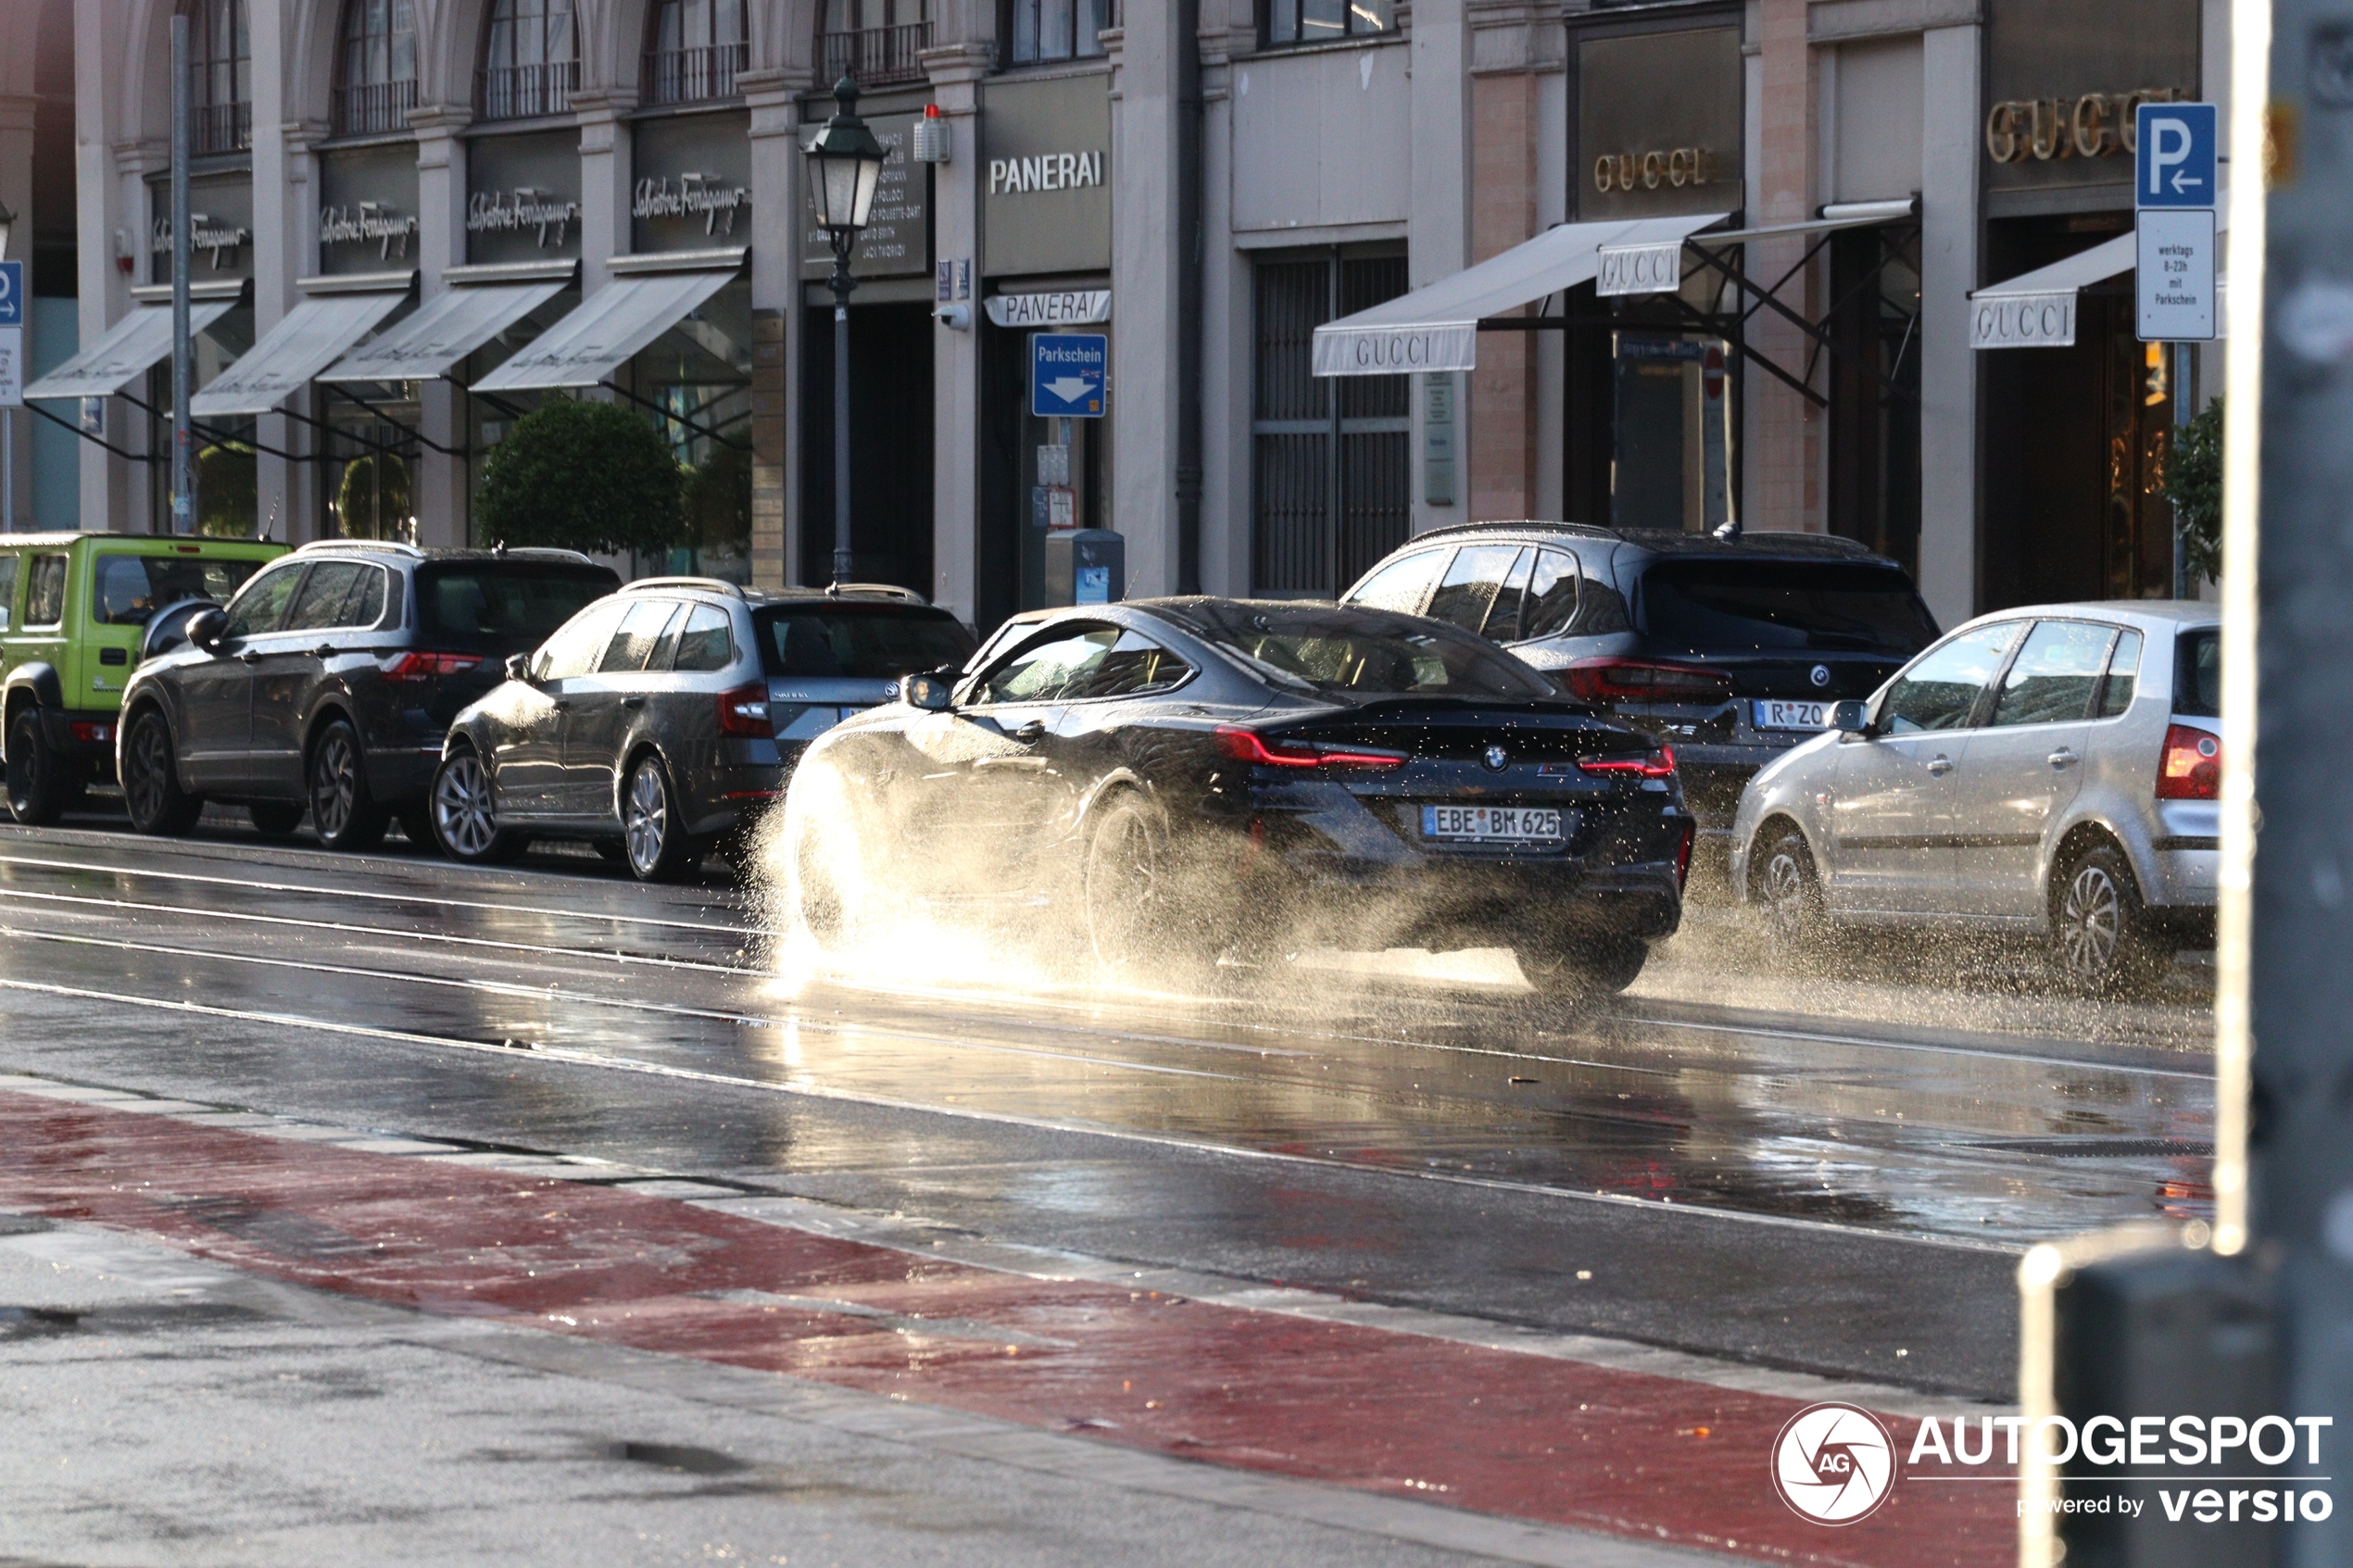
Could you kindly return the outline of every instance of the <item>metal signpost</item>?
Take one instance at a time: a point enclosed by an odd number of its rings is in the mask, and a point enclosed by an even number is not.
[[[171,533],[193,535],[196,525],[196,468],[190,405],[194,393],[191,305],[192,246],[189,175],[192,107],[189,22],[185,15],[173,15],[170,23],[172,68],[170,187],[172,261],[171,295],[172,332],[171,382],[172,385]]]
[[[2171,345],[2168,377],[2177,430],[2192,413],[2191,344],[2217,338],[2220,307],[2217,209],[2220,201],[2216,106],[2200,103],[2143,104],[2136,111],[2135,199],[2137,323],[2141,341]],[[2177,517],[2173,533],[2172,596],[2188,597],[2185,540]]]
[[[26,289],[22,261],[0,261],[0,409],[8,411],[0,415],[0,532],[12,532],[16,525],[15,491],[15,409],[23,406],[24,371],[23,352]]]

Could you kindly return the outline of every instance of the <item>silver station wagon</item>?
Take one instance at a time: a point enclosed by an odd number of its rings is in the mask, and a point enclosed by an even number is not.
[[[2129,601],[2021,608],[1974,620],[1918,655],[1867,702],[1837,704],[1829,731],[1761,769],[1746,787],[1733,822],[1732,883],[1743,899],[1760,908],[1778,944],[1793,954],[1816,947],[1832,928],[1871,925],[2013,932],[2046,937],[2058,972],[2088,991],[2114,993],[2150,985],[2179,947],[2211,945],[2219,854],[2220,628],[2217,608],[2192,602]]]

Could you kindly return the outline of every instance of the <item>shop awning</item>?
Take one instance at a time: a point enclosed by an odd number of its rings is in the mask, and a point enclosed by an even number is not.
[[[117,321],[95,343],[24,389],[27,399],[75,399],[116,395],[172,354],[172,311],[169,306],[140,305]],[[192,331],[202,332],[235,307],[235,300],[193,302],[191,309]]]
[[[2075,255],[1970,294],[1970,345],[1977,349],[2038,346],[2067,346],[2075,343],[2077,298],[2082,289],[2134,271],[2137,258],[2137,236],[2129,231]],[[2218,329],[2227,335],[2227,268],[2216,289],[2224,309],[2218,313]],[[2217,214],[2217,233],[2228,232],[2227,195]]]
[[[1680,249],[1684,239],[1729,216],[1716,213],[1667,218],[1565,224],[1434,283],[1316,329],[1314,334],[1314,374],[1321,376],[1463,370],[1475,368],[1478,322],[1599,277],[1606,252],[1647,253],[1662,245]]]
[[[723,270],[667,271],[616,277],[544,333],[478,383],[472,390],[486,393],[595,386],[740,274],[738,266]]]
[[[400,323],[343,357],[315,378],[323,382],[413,382],[441,377],[484,345],[562,292],[567,284],[560,281],[451,288],[431,299]]]
[[[403,274],[399,288],[367,292],[316,294],[303,299],[244,356],[189,402],[192,415],[202,420],[269,413],[339,358],[408,298],[409,274]]]

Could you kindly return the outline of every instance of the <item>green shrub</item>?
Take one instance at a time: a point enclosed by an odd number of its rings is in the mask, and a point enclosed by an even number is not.
[[[2219,582],[2221,568],[2223,402],[2219,396],[2176,433],[2167,467],[2165,493],[2173,505],[2183,533],[2188,571],[2194,581],[2198,577]]]
[[[563,547],[601,554],[658,553],[671,548],[684,534],[681,470],[650,422],[619,405],[555,398],[522,419],[484,459],[476,533],[484,544]]]

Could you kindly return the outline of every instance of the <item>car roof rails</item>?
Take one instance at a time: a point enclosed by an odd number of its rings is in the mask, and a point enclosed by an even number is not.
[[[500,556],[561,559],[591,565],[596,564],[591,557],[580,551],[567,548],[545,546],[528,546],[510,547],[502,544],[493,546],[492,554]]]
[[[1477,533],[1510,532],[1562,533],[1594,538],[1621,539],[1625,536],[1617,529],[1598,525],[1550,520],[1496,520],[1453,524],[1415,535],[1406,542],[1410,544],[1440,537]]]
[[[709,577],[684,575],[671,575],[635,580],[623,585],[623,592],[650,589],[689,589],[724,594],[741,599],[749,597],[742,586],[728,581]]]
[[[837,583],[827,586],[824,591],[829,596],[851,594],[887,597],[926,606],[932,603],[927,597],[913,590],[897,584],[874,583]]]
[[[308,541],[296,547],[294,553],[304,553],[315,550],[347,549],[388,551],[423,559],[426,552],[415,546],[397,541],[336,538]]]

